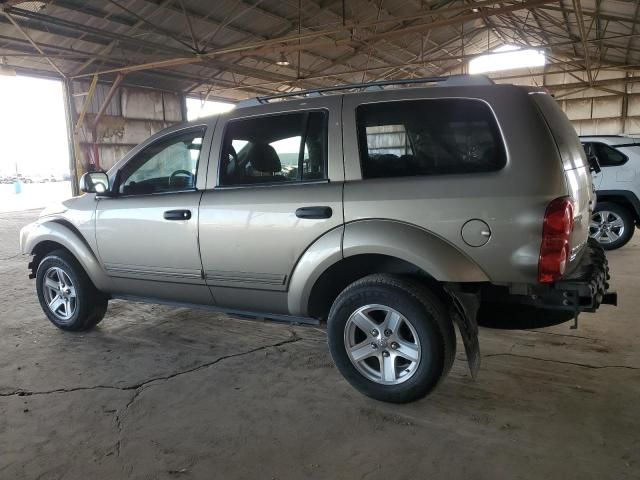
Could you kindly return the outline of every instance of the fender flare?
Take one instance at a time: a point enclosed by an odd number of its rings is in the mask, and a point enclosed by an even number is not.
[[[289,313],[293,315],[304,316],[308,315],[307,308],[313,287],[318,279],[329,267],[343,259],[341,249],[344,225],[340,226],[326,233],[317,239],[302,255],[298,261],[290,277],[287,300]]]
[[[288,310],[291,315],[306,316],[311,293],[316,282],[327,269],[346,258],[362,254],[378,254],[397,258],[412,264],[426,272],[438,281],[451,283],[458,282],[486,282],[490,280],[482,269],[457,248],[434,234],[411,224],[391,220],[373,219],[352,222],[331,230],[319,238],[302,254],[290,277],[288,292]]]
[[[98,260],[86,241],[82,236],[71,228],[53,219],[51,220],[38,222],[28,225],[21,230],[20,235],[21,254],[28,255],[33,254],[37,246],[43,242],[48,241],[58,243],[67,249],[76,258],[83,268],[98,290],[105,292],[110,291],[111,281],[102,268]]]
[[[596,205],[600,198],[601,197],[605,197],[604,202],[607,198],[614,197],[623,198],[631,205],[633,209],[633,213],[636,219],[640,219],[640,201],[633,191],[626,190],[596,190]]]
[[[486,282],[490,280],[483,270],[461,250],[442,238],[431,232],[412,224],[386,219],[367,219],[353,222],[345,225],[343,248],[344,257],[361,254],[380,254],[398,258],[406,261],[418,267],[440,282]]]

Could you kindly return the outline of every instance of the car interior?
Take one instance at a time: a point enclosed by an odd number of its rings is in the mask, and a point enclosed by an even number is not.
[[[503,148],[495,122],[485,107],[475,102],[443,101],[398,102],[363,106],[358,108],[358,123],[364,176],[368,178],[395,176],[430,175],[461,173],[471,173],[496,170],[502,167],[505,161]]]
[[[260,184],[319,180],[325,177],[324,167],[326,160],[326,114],[321,112],[287,114],[230,121],[226,129],[220,168],[220,185]]]
[[[203,131],[198,130],[171,137],[165,140],[152,144],[126,165],[122,171],[121,178],[120,193],[124,195],[147,194],[194,189],[195,185],[195,177],[197,164],[202,146]]]

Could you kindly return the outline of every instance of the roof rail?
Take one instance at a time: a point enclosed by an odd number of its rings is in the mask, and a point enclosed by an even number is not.
[[[389,80],[369,82],[338,85],[329,87],[322,87],[315,89],[297,91],[253,98],[239,102],[236,106],[238,108],[260,104],[268,103],[272,100],[294,97],[317,96],[325,93],[356,89],[373,90],[381,90],[388,86],[428,83],[435,83],[439,86],[467,86],[490,85],[495,84],[489,77],[482,75],[454,75],[445,77],[426,77],[395,80]]]

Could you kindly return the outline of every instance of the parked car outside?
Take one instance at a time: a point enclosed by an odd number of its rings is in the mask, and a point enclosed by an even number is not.
[[[590,236],[598,241],[604,249],[609,250],[620,248],[630,241],[636,228],[640,223],[640,139],[619,135],[609,136],[581,136],[581,141],[588,156],[596,157],[600,167],[600,171],[592,173],[597,196],[597,204],[592,216],[590,228]]]
[[[493,85],[487,78],[466,76],[427,80],[439,86],[344,93],[322,91],[261,98],[227,113],[166,129],[132,150],[108,172],[86,173],[79,183],[86,194],[45,210],[39,220],[21,229],[21,252],[33,257],[29,265],[43,311],[52,323],[64,330],[87,330],[102,321],[110,298],[145,299],[303,323],[327,322],[328,347],[340,372],[358,391],[382,401],[405,402],[425,396],[445,377],[453,364],[456,349],[455,322],[459,328],[473,377],[480,366],[477,321],[478,308],[536,308],[567,319],[617,301],[610,289],[607,261],[601,246],[589,238],[589,221],[595,198],[585,154],[572,126],[552,97],[541,90],[507,85]]]

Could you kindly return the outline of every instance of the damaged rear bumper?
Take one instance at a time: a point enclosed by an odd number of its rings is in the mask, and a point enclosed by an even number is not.
[[[532,304],[549,309],[573,310],[576,315],[580,312],[595,312],[602,304],[617,305],[617,293],[609,290],[610,286],[609,282],[610,278],[608,262],[604,251],[597,241],[589,239],[579,264],[572,273],[548,288],[544,289],[530,296]]]

